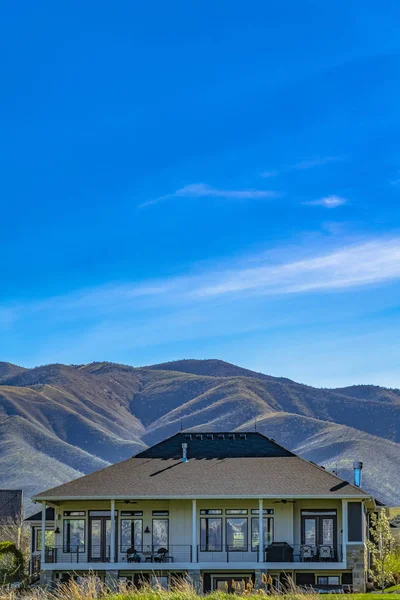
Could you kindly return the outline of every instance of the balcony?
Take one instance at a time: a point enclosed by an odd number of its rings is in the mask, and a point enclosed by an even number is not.
[[[120,547],[116,553],[115,559],[114,563],[125,563],[133,566],[136,564],[147,564],[190,563],[192,559],[192,549],[191,545],[170,545],[166,548],[162,548],[149,545],[135,548]],[[96,563],[110,563],[110,545],[96,546],[92,546],[88,549],[83,546],[78,546],[66,548],[62,546],[46,547],[45,558],[45,563],[50,564],[71,563],[69,564]]]
[[[341,562],[342,558],[342,551],[341,546],[320,545],[316,546],[303,545],[291,545],[285,542],[274,543],[265,548],[263,560],[265,562],[285,563],[298,562],[322,563]],[[201,546],[197,546],[197,562],[223,563],[246,562],[260,562],[258,548],[250,547],[251,546],[239,547],[223,545],[219,547],[214,547],[207,549]]]
[[[235,546],[223,545],[207,549],[199,544],[196,549],[196,556],[192,556],[192,545],[171,545],[164,547],[145,545],[134,548],[120,547],[116,550],[115,563],[124,564],[134,569],[139,565],[143,568],[146,566],[165,565],[172,563],[191,563],[192,559],[197,563],[255,563],[260,562],[259,549],[249,546]],[[263,562],[270,563],[334,563],[342,561],[342,547],[326,545],[311,546],[306,544],[298,545],[292,545],[285,542],[279,542],[272,544],[265,548]],[[45,558],[45,564],[75,564],[110,563],[110,545],[96,546],[89,547],[79,546],[67,548],[62,546],[46,547]]]

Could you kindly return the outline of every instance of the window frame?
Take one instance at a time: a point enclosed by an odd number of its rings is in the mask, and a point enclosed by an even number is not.
[[[142,551],[143,547],[143,535],[144,531],[143,526],[143,518],[139,518],[133,517],[129,518],[125,517],[121,517],[120,520],[119,535],[120,533],[120,546],[121,552],[126,545],[122,543],[123,535],[122,525],[124,521],[130,522],[130,545],[127,545],[127,549],[133,547],[138,550]],[[141,522],[141,539],[139,549],[136,545],[134,540],[135,536],[135,530],[134,532],[136,522]]]
[[[42,528],[41,526],[38,526],[34,527],[34,542],[33,544],[34,552],[41,552],[41,542],[42,540],[41,536],[42,532]],[[50,532],[53,533],[53,546],[48,546],[45,542],[45,547],[47,548],[54,547],[55,537],[55,532],[53,528],[48,527],[44,529],[46,533]]]
[[[251,529],[250,533],[251,541],[251,551],[256,553],[259,549],[259,543],[257,546],[253,546],[253,523],[255,523],[259,524],[259,518],[257,517],[252,517],[251,520]],[[271,542],[268,543],[273,543],[274,539],[274,530],[275,528],[274,517],[269,515],[265,516],[263,514],[263,523],[265,519],[268,523],[269,520],[272,526],[271,529]],[[264,536],[264,546],[266,545],[266,541]],[[259,531],[258,534],[259,536]]]
[[[200,518],[200,552],[223,552],[223,518],[220,516],[204,516]],[[207,522],[210,520],[220,521],[221,544],[217,547],[212,547],[211,548],[207,540],[205,545],[202,545],[201,539],[202,529],[202,522],[203,520]],[[206,529],[208,536],[208,525]]]
[[[69,553],[78,551],[79,552],[86,552],[86,519],[82,518],[63,518],[63,553]],[[66,526],[72,521],[83,521],[83,544],[78,547],[77,546],[77,550],[71,550],[71,542],[66,539],[67,535]]]
[[[229,516],[225,518],[225,533],[226,547],[228,552],[247,552],[249,547],[248,538],[249,533],[248,522],[248,516]],[[234,545],[231,546],[228,541],[228,525],[230,520],[241,520],[245,521],[246,525],[246,535],[244,536],[245,540],[245,544],[243,547],[239,547],[235,548]]]
[[[340,586],[341,584],[341,580],[340,575],[317,575],[317,585],[326,586]],[[335,583],[329,582],[329,580],[334,578],[337,579],[337,583]],[[320,579],[325,579],[328,581],[325,583],[320,582]]]
[[[247,516],[248,514],[248,509],[231,508],[229,509],[225,509],[225,514],[229,516]]]
[[[165,547],[160,544],[154,544],[154,521],[166,521],[167,523],[167,540],[166,549],[169,549],[170,543],[170,528],[169,517],[159,518],[161,517],[157,517],[152,519],[152,547],[154,550],[155,546],[161,547]]]
[[[333,522],[333,537],[332,546],[335,552],[337,548],[338,522],[337,509],[301,509],[301,543],[309,545],[305,540],[305,523],[307,519],[314,519],[316,524],[315,538],[315,546],[318,547],[324,545],[322,537],[323,535],[323,519],[327,519],[331,518]]]

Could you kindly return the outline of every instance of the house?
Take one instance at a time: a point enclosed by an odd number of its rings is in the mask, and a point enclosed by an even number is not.
[[[42,530],[42,512],[40,511],[25,519],[25,522],[30,525],[31,529],[30,544],[30,553],[29,574],[32,575],[39,573],[41,564]],[[54,547],[55,533],[54,535],[55,525],[55,511],[53,507],[46,507],[45,524],[45,547],[50,548]]]
[[[122,579],[135,583],[156,578],[166,587],[176,577],[189,578],[198,589],[205,592],[251,581],[259,587],[264,575],[277,587],[284,585],[290,575],[298,585],[328,589],[345,587],[364,592],[367,571],[365,542],[368,512],[376,508],[374,499],[359,486],[343,480],[323,468],[301,458],[258,432],[189,432],[178,433],[129,459],[36,495],[34,500],[42,504],[40,542],[38,542],[38,521],[34,522],[35,552],[40,552],[43,581],[61,581],[93,571],[107,581]],[[355,481],[360,482],[358,466]]]
[[[15,520],[21,517],[23,504],[23,494],[22,490],[18,489],[2,489],[0,492],[0,521]]]

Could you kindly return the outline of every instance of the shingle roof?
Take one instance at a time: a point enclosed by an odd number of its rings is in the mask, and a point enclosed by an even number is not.
[[[21,513],[22,509],[22,502],[23,494],[22,490],[12,490],[4,489],[0,491],[0,520],[11,518],[15,518]]]
[[[54,521],[55,517],[55,512],[54,508],[50,507],[46,507],[46,521]],[[40,521],[41,523],[42,517],[42,512],[40,511],[26,518],[25,521]]]
[[[214,451],[208,447],[208,458],[201,458],[199,447],[186,438],[187,433],[181,433],[141,453],[137,456],[67,483],[37,495],[35,499],[90,498],[140,498],[241,497],[317,496],[356,497],[370,496],[365,491],[344,481],[320,467],[296,456],[260,434],[246,438],[253,447],[251,452],[238,451],[239,456],[213,457],[213,454],[224,454],[216,445]],[[182,440],[188,443],[188,460],[185,464],[175,454],[178,447],[180,456]],[[207,436],[197,442],[203,442],[203,450],[207,448]],[[264,448],[264,454],[260,456],[256,441]],[[171,450],[172,456],[167,457],[168,446]],[[225,440],[220,439],[220,448]]]

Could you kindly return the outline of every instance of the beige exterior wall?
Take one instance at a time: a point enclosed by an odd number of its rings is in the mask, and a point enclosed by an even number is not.
[[[297,546],[301,544],[301,511],[307,509],[331,509],[337,511],[337,536],[338,544],[342,544],[342,504],[340,499],[326,500],[322,499],[298,500],[294,503],[289,502],[285,504],[272,500],[264,499],[264,509],[271,509],[275,512],[271,516],[274,520],[274,541],[285,542]],[[171,545],[190,545],[192,541],[192,500],[139,501],[134,504],[116,501],[115,508],[118,513],[118,531],[120,527],[120,512],[132,510],[143,511],[143,531],[148,527],[152,531],[152,510],[169,510],[169,532]],[[86,541],[88,537],[88,516],[90,510],[111,510],[111,501],[66,501],[59,504],[55,509],[55,525],[61,532],[55,536],[55,546],[63,546],[63,529],[64,511],[81,510],[86,511]],[[197,543],[200,544],[200,509],[214,508],[222,510],[240,508],[248,510],[248,522],[249,544],[251,543],[251,518],[257,516],[251,514],[251,509],[258,509],[258,500],[197,500]],[[143,534],[143,544],[152,544],[151,534]],[[223,525],[223,545],[225,542],[225,521]],[[225,520],[226,515],[221,515]]]

